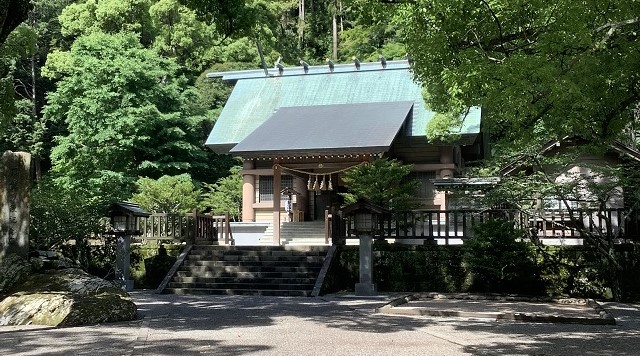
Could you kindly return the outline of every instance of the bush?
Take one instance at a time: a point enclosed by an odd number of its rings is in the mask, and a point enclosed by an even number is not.
[[[141,178],[136,182],[138,193],[133,195],[130,200],[138,204],[145,210],[155,213],[185,213],[190,212],[197,207],[200,191],[194,184],[189,174],[183,174],[174,176],[163,176],[156,180],[148,178]]]
[[[135,263],[131,262],[131,273],[135,282],[135,288],[145,288],[154,289],[158,287],[177,259],[177,256],[185,246],[172,244],[168,245],[158,245],[154,243],[148,243],[142,245],[132,246],[132,252],[141,257]]]
[[[373,277],[379,291],[390,292],[417,292],[424,291],[447,292],[461,292],[465,287],[466,274],[462,266],[462,248],[458,246],[439,246],[435,245],[423,246],[418,246],[395,244],[375,244],[374,249],[374,258]],[[323,287],[323,294],[348,290],[352,291],[359,278],[359,252],[357,246],[340,246],[331,269]]]
[[[465,242],[463,262],[466,268],[471,274],[472,280],[470,291],[475,292],[518,293],[536,295],[545,294],[545,289],[540,276],[540,271],[536,260],[535,247],[530,243],[523,240],[524,235],[523,231],[515,229],[512,222],[501,220],[490,220],[474,227],[475,237]]]

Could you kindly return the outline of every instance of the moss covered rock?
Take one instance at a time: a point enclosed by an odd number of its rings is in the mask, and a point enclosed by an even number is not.
[[[90,275],[79,269],[66,269],[31,275],[24,283],[16,288],[17,291],[0,302],[0,325],[22,325],[31,324],[55,326],[72,326],[87,325],[105,322],[135,320],[137,309],[130,297],[113,283]]]

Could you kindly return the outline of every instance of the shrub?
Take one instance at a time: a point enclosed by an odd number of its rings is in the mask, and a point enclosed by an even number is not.
[[[140,178],[137,182],[138,192],[130,200],[137,203],[145,210],[155,213],[183,213],[190,212],[197,207],[200,192],[193,183],[190,174],[183,174],[175,176],[163,176],[156,180],[148,178]]]
[[[518,293],[539,295],[545,293],[536,259],[534,245],[523,240],[524,235],[523,231],[515,229],[512,222],[501,220],[490,220],[474,227],[475,238],[465,241],[463,263],[472,276],[470,291],[477,292]]]

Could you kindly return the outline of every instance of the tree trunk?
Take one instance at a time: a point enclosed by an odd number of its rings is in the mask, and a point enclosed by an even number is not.
[[[337,60],[338,50],[337,26],[337,21],[336,16],[334,13],[332,20],[333,40],[333,60]]]
[[[300,0],[299,3],[299,26],[298,30],[299,40],[299,47],[302,48],[304,39],[305,17],[305,0]]]
[[[31,90],[30,101],[31,99],[31,113],[33,122],[39,121],[39,112],[38,108],[37,95],[39,92],[37,89],[37,81],[36,77],[37,73],[36,68],[37,60],[37,56],[39,53],[38,43],[36,40],[36,49],[30,57]],[[36,152],[33,152],[33,163],[36,181],[40,181],[42,174],[40,153]],[[32,11],[29,16],[31,25],[34,30],[36,29],[36,17]]]
[[[339,5],[340,23],[340,33],[342,34],[343,30],[344,32],[343,14],[343,4],[342,0],[339,1]]]

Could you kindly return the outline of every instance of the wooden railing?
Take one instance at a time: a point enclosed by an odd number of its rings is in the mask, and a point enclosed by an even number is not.
[[[138,228],[141,234],[136,238],[146,240],[171,240],[192,243],[206,243],[216,241],[224,242],[224,244],[230,244],[233,240],[228,214],[215,216],[204,214],[200,214],[195,210],[190,214],[181,214],[159,213],[153,214],[146,218],[140,218]]]
[[[448,244],[453,241],[459,243],[474,236],[474,226],[490,219],[499,219],[513,221],[515,227],[524,230],[533,238],[546,239],[577,239],[582,238],[587,234],[593,235],[597,234],[619,239],[628,239],[637,240],[640,235],[640,216],[636,214],[627,214],[623,209],[594,210],[586,209],[569,212],[565,210],[525,211],[509,210],[476,210],[463,209],[459,210],[416,210],[402,213],[386,218],[378,230],[378,235],[387,238],[402,240],[414,239],[433,240],[437,239],[441,243]],[[337,214],[333,214],[333,231],[334,241],[344,238],[357,238],[353,232],[353,222],[351,217],[339,218]]]

